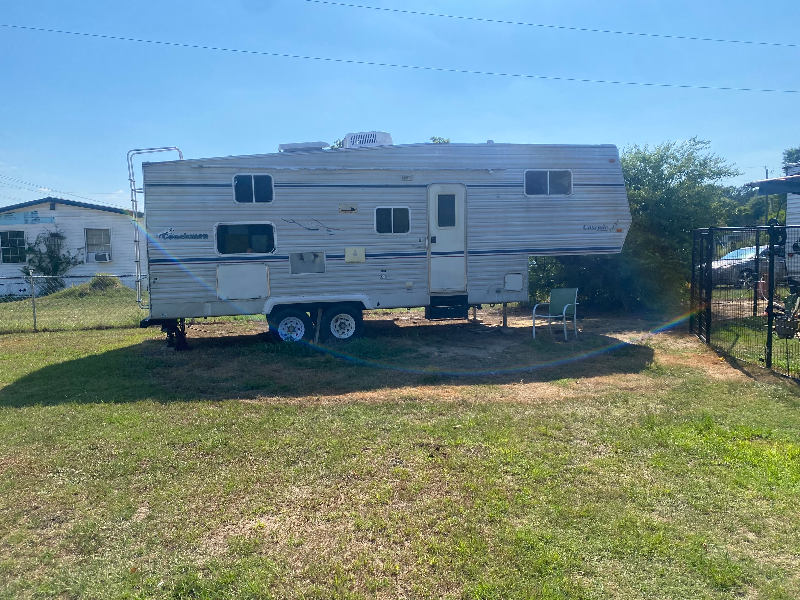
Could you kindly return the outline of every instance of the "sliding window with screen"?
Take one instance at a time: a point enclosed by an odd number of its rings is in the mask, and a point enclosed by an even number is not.
[[[572,194],[573,188],[573,173],[569,170],[532,170],[525,171],[524,176],[524,192],[526,196],[568,196]]]

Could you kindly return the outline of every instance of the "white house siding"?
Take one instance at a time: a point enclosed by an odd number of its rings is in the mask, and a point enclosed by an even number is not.
[[[41,204],[29,205],[9,211],[0,207],[0,231],[24,231],[26,243],[33,243],[38,235],[56,229],[66,236],[65,248],[83,262],[66,273],[71,277],[84,277],[88,279],[98,273],[126,276],[123,280],[128,285],[134,285],[135,266],[134,259],[133,228],[131,219],[128,215],[80,206],[76,206],[43,200]],[[85,232],[86,228],[111,229],[111,262],[98,263],[86,261],[85,242]],[[21,285],[22,281],[12,280],[21,277],[22,263],[0,263],[0,295],[11,294],[27,293],[27,286]],[[70,279],[70,283],[80,283],[81,279],[75,280]],[[144,260],[141,268],[146,269]]]
[[[786,223],[788,225],[800,225],[800,194],[795,194],[789,193],[787,196]],[[790,166],[787,170],[787,175],[800,175],[800,164]]]

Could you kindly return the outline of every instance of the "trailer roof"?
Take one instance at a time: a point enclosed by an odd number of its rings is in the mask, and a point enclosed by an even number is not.
[[[0,207],[0,213],[2,213],[47,203],[53,203],[114,213],[130,216],[132,211],[122,208],[107,206],[84,202],[52,197],[47,197],[41,199],[29,201],[11,205]],[[143,213],[137,212],[137,218],[143,217]]]

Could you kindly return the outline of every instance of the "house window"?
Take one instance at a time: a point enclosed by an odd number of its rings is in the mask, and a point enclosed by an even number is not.
[[[325,273],[325,252],[294,252],[289,254],[290,264],[290,270],[291,274],[320,273]]]
[[[410,230],[410,209],[406,207],[378,207],[375,212],[375,231],[380,234],[407,234]]]
[[[26,260],[26,255],[25,236],[24,231],[0,231],[0,255],[2,263],[24,263]]]
[[[524,176],[524,192],[526,196],[545,195],[572,195],[572,172],[568,170],[526,170]]]
[[[271,175],[236,174],[233,180],[234,198],[236,203],[269,203],[273,201],[274,193],[273,179]]]
[[[270,224],[218,224],[216,230],[216,242],[218,254],[272,254],[275,250],[275,243],[274,226]]]
[[[111,258],[111,229],[86,228],[85,231],[86,253],[87,257],[90,256],[99,262],[108,262]],[[97,260],[99,257],[101,260]]]
[[[452,228],[456,226],[456,198],[455,194],[439,194],[437,197],[437,228]]]

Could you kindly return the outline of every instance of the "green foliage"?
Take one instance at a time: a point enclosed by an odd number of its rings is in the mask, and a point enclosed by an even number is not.
[[[783,165],[785,168],[788,164],[795,163],[800,163],[800,146],[796,147],[790,148],[783,151]]]
[[[450,142],[450,138],[446,138],[434,136],[430,138],[430,141],[435,144],[449,144]]]
[[[27,267],[22,269],[26,275],[29,269],[40,275],[60,277],[82,261],[68,250],[64,248],[66,239],[65,235],[60,230],[56,229],[51,231],[46,231],[38,235],[33,243],[27,245],[26,251],[27,259]]]
[[[731,213],[731,205],[721,181],[739,174],[733,166],[709,151],[709,142],[693,138],[684,142],[666,142],[653,147],[633,145],[624,150],[621,159],[632,217],[632,224],[621,254],[605,256],[582,256],[539,259],[531,266],[530,291],[533,297],[542,298],[554,286],[580,287],[579,301],[585,305],[606,310],[669,309],[685,299],[691,266],[691,237],[693,228],[722,225]]]

